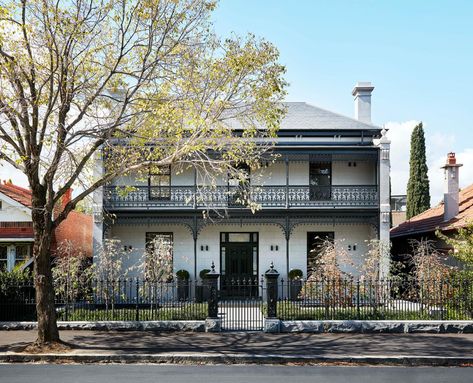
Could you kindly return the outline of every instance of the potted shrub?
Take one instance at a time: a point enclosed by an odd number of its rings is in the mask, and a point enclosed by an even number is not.
[[[303,274],[302,270],[298,269],[293,269],[289,271],[288,279],[289,277],[290,291],[290,298],[291,300],[295,300],[299,299],[299,297],[302,287],[302,280]]]
[[[199,304],[208,300],[209,292],[207,288],[206,289],[205,275],[212,270],[208,269],[204,269],[199,272],[199,277],[201,281],[200,285],[196,286],[196,300]]]
[[[183,269],[176,271],[177,285],[177,291],[178,299],[180,300],[184,300],[188,299],[189,295],[189,283],[190,275],[188,271]]]

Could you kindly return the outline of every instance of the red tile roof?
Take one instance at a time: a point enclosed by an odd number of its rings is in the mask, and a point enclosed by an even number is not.
[[[390,233],[392,238],[400,237],[417,234],[432,232],[438,229],[444,231],[453,230],[464,226],[469,222],[473,222],[473,184],[461,190],[459,194],[459,211],[458,215],[448,221],[444,221],[444,207],[443,202],[436,206],[418,215],[391,229]]]
[[[4,181],[0,186],[0,192],[11,198],[16,201],[23,205],[31,208],[31,190],[15,185],[10,182]]]

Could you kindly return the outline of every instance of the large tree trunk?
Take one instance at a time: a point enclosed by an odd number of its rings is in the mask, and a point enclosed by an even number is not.
[[[32,202],[32,215],[34,234],[34,244],[33,248],[34,264],[34,275],[36,295],[36,305],[38,325],[38,336],[35,344],[40,347],[60,341],[56,320],[53,280],[50,259],[50,251],[52,236],[52,213],[45,206],[46,197],[33,193]]]

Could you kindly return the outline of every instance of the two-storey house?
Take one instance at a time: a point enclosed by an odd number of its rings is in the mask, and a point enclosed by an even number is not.
[[[139,181],[130,176],[119,178],[95,194],[97,212],[94,230],[95,247],[100,246],[104,237],[120,239],[122,245],[131,251],[131,262],[142,254],[148,241],[157,235],[172,243],[174,270],[185,269],[195,278],[213,262],[224,278],[257,278],[268,269],[271,261],[285,280],[291,269],[300,269],[307,277],[319,238],[332,238],[339,245],[345,247],[355,262],[361,262],[361,255],[367,252],[367,240],[377,239],[388,243],[390,222],[389,171],[389,142],[383,130],[371,123],[371,94],[374,88],[370,83],[358,83],[353,90],[355,101],[355,118],[350,118],[301,102],[287,102],[287,114],[282,122],[274,148],[277,158],[252,174],[249,169],[246,190],[262,208],[254,213],[236,202],[232,189],[241,191],[233,179],[221,179],[217,187],[209,191],[204,198],[195,198],[197,191],[203,187],[193,171],[177,172],[171,167],[155,175],[151,173],[147,181]],[[201,211],[210,207],[227,211],[226,218],[204,219]],[[125,195],[117,191],[116,185],[133,185],[134,189]],[[385,272],[390,262],[387,251],[382,261]],[[113,219],[103,219],[102,210],[113,215]]]

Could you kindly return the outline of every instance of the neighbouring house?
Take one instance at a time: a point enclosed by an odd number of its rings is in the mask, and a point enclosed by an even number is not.
[[[392,227],[397,226],[406,220],[406,215],[407,195],[391,195],[391,217],[392,221],[391,223]]]
[[[411,253],[411,241],[424,239],[434,241],[436,246],[441,252],[446,253],[450,250],[449,246],[435,235],[437,230],[448,236],[454,234],[460,228],[465,226],[469,223],[473,222],[473,184],[461,190],[459,188],[459,168],[463,165],[457,164],[455,153],[448,153],[446,164],[443,167],[445,175],[444,200],[436,206],[410,219],[391,229],[392,254],[395,260],[404,260],[407,255]],[[449,262],[455,263],[453,259]]]
[[[11,182],[4,181],[0,186],[0,268],[5,268],[11,271],[16,264],[31,258],[34,239],[31,215],[31,190],[15,185]],[[54,255],[58,245],[65,240],[70,240],[76,248],[91,257],[92,255],[92,233],[93,223],[92,216],[80,212],[72,211],[69,215],[56,229],[53,236],[53,242],[51,248],[52,255]],[[69,190],[64,196],[62,200],[62,207],[71,197],[72,190]]]
[[[173,271],[184,269],[188,271],[192,279],[198,278],[200,270],[208,269],[213,262],[222,279],[260,278],[272,262],[284,280],[291,269],[300,269],[306,278],[317,251],[320,238],[333,238],[338,245],[343,246],[357,263],[362,263],[362,255],[368,251],[367,239],[389,242],[390,212],[389,178],[390,164],[390,143],[383,129],[371,123],[371,95],[374,87],[369,83],[357,83],[352,92],[355,100],[355,118],[346,117],[303,102],[287,102],[287,114],[282,122],[274,150],[279,155],[276,161],[268,163],[254,174],[248,169],[248,191],[262,208],[253,214],[249,209],[233,202],[238,189],[233,179],[221,178],[205,204],[192,197],[197,189],[206,188],[191,169],[180,173],[172,167],[164,169],[158,175],[150,174],[147,182],[131,176],[117,178],[95,194],[94,248],[96,253],[104,238],[119,238],[124,249],[131,250],[130,262],[136,262],[143,252],[148,241],[157,236],[173,244]],[[224,219],[212,220],[204,219],[202,213],[208,205],[228,211]],[[385,252],[382,259],[383,273],[389,266],[389,254]],[[116,186],[134,186],[125,196]]]

